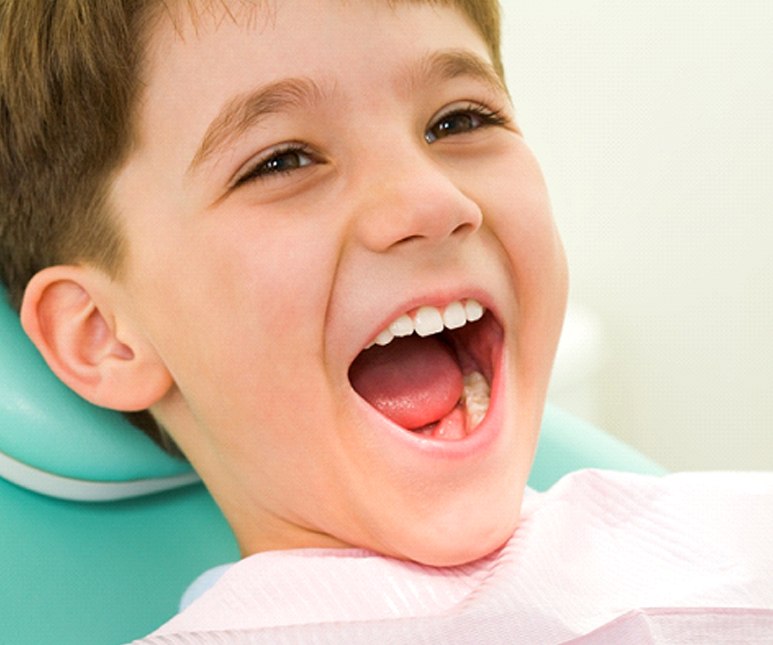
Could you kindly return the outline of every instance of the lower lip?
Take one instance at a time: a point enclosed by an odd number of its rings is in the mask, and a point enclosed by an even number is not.
[[[491,387],[490,405],[484,418],[470,434],[460,440],[441,440],[411,432],[394,423],[379,413],[355,392],[356,398],[367,420],[369,428],[382,430],[390,439],[414,452],[418,452],[434,459],[458,460],[486,454],[499,436],[504,423],[504,404],[507,385],[507,361],[504,347],[499,347],[494,361],[495,367]]]

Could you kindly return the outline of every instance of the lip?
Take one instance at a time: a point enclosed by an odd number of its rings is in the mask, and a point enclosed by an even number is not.
[[[506,332],[503,327],[502,341],[492,359],[493,375],[491,386],[491,403],[484,418],[471,434],[462,439],[452,441],[436,439],[407,430],[389,419],[374,408],[351,387],[351,392],[354,397],[357,409],[365,420],[366,431],[400,449],[423,455],[434,460],[447,460],[454,461],[465,460],[486,454],[502,432],[504,422],[508,372],[507,363]],[[472,295],[467,291],[466,298],[482,298],[479,302],[490,311],[501,326],[502,322],[493,309],[490,309],[484,294]],[[397,316],[412,309],[398,310]],[[428,300],[423,299],[420,304],[427,304]]]

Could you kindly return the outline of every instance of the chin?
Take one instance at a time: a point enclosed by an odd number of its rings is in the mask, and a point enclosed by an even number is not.
[[[433,545],[423,544],[417,547],[415,557],[409,558],[421,564],[438,567],[452,567],[467,564],[485,557],[500,549],[512,536],[517,526],[517,518],[514,522],[497,526],[490,530],[471,534],[453,535],[450,541],[448,535],[441,543]]]
[[[400,559],[413,561],[420,564],[438,567],[449,567],[467,564],[485,557],[500,549],[514,534],[520,519],[520,500],[514,500],[506,509],[498,513],[485,516],[471,517],[471,513],[459,513],[460,519],[452,521],[433,522],[429,519],[421,525],[420,530],[401,537],[399,546],[387,554]],[[488,508],[502,506],[497,502]]]

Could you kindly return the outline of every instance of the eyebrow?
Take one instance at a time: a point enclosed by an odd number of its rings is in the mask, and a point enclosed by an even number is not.
[[[309,78],[288,78],[266,85],[253,92],[238,95],[227,102],[206,130],[199,147],[188,168],[188,175],[193,172],[218,150],[222,148],[269,115],[291,110],[312,106],[320,102],[324,94],[319,85]]]
[[[427,83],[440,82],[461,77],[470,77],[481,82],[497,93],[509,94],[503,79],[491,63],[471,51],[459,49],[452,49],[433,53],[421,59],[418,64],[409,68],[407,76],[410,88],[413,90]]]
[[[267,116],[287,111],[313,107],[321,102],[325,95],[324,89],[309,77],[287,78],[264,86],[254,91],[238,95],[229,100],[208,127],[186,173],[191,174],[208,159]],[[409,67],[403,77],[406,89],[411,93],[427,85],[466,76],[480,81],[495,92],[509,95],[504,82],[491,63],[468,50],[445,50],[430,54]]]

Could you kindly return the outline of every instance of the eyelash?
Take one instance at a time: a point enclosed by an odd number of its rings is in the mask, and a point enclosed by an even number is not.
[[[479,105],[471,104],[463,108],[458,108],[438,117],[425,133],[424,138],[427,143],[431,144],[446,137],[459,135],[479,129],[494,126],[503,126],[509,121],[499,110],[492,110]],[[290,143],[272,151],[266,156],[256,161],[250,169],[236,179],[233,184],[234,189],[250,182],[268,179],[273,176],[290,174],[294,171],[307,166],[319,160],[309,147],[299,143]],[[434,131],[444,123],[462,117],[472,117],[470,126],[460,132],[452,132],[450,127],[438,131]],[[295,158],[298,164],[288,168],[269,167],[292,154]]]
[[[474,104],[470,104],[463,108],[458,108],[451,111],[438,117],[424,135],[425,141],[429,144],[446,137],[462,134],[486,127],[506,125],[508,121],[502,112],[486,108],[482,106]],[[448,132],[444,133],[433,132],[433,130],[439,127],[442,123],[458,117],[472,117],[478,121],[478,123],[469,128],[459,132]]]
[[[307,166],[314,162],[317,157],[309,147],[302,144],[294,143],[289,143],[279,148],[273,150],[266,156],[256,161],[254,165],[247,171],[236,179],[233,185],[236,188],[248,182],[266,179],[272,176],[289,174],[296,170]],[[289,156],[294,155],[296,159],[303,157],[309,158],[306,162],[302,162],[291,168],[271,168],[269,165]]]

